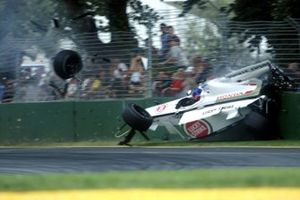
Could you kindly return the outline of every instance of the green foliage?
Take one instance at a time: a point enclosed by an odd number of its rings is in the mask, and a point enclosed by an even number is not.
[[[231,9],[230,8],[230,7],[234,0],[188,0],[183,3],[181,16],[185,15],[186,13],[190,12],[198,16],[203,17],[209,20],[211,20],[216,19],[220,14],[220,10],[225,11],[229,13]]]
[[[0,16],[2,20],[0,22],[0,40],[4,38],[8,35],[13,38],[23,41],[29,41],[25,44],[17,44],[20,49],[28,49],[34,46],[41,51],[45,51],[50,57],[59,45],[59,40],[64,39],[62,38],[71,40],[83,51],[89,52],[88,46],[76,39],[77,35],[88,33],[90,34],[89,39],[96,49],[105,49],[111,44],[103,44],[98,36],[97,31],[107,32],[111,32],[111,43],[115,44],[124,42],[121,32],[126,33],[126,41],[128,44],[121,45],[125,47],[133,44],[135,48],[137,43],[135,38],[136,34],[130,23],[132,21],[137,21],[139,24],[147,26],[152,25],[160,18],[154,10],[143,4],[138,0],[73,0],[63,0],[59,1],[55,0],[42,1],[36,0],[19,0],[17,5],[15,1],[7,0],[2,0],[0,3]],[[109,24],[97,26],[95,16],[104,16],[109,20]],[[132,12],[127,15],[127,6],[132,7]],[[53,19],[57,20],[57,27],[53,29]]]
[[[58,18],[61,26],[59,31],[63,32],[64,27],[68,27],[72,28],[73,32],[78,33],[89,32],[89,28],[87,25],[86,17],[93,17],[97,15],[101,16],[105,16],[110,20],[127,21],[129,18],[140,23],[142,25],[149,25],[149,20],[150,18],[153,25],[160,17],[154,10],[143,4],[138,0],[122,0],[126,5],[128,4],[133,10],[128,16],[120,17],[116,19],[109,19],[111,13],[118,11],[120,12],[120,9],[124,9],[122,12],[126,13],[126,7],[122,8],[114,7],[109,7],[109,3],[114,1],[104,0],[103,1],[93,0],[88,1],[84,0],[64,0],[60,1],[52,0],[45,1],[33,0],[27,1],[21,0],[17,6],[11,1],[5,0],[0,2],[0,14],[4,20],[6,26],[9,25],[10,29],[6,31],[18,38],[25,38],[29,36],[34,37],[44,35],[51,29],[51,21],[54,17]],[[118,26],[119,30],[115,31],[123,31],[127,28],[125,27]],[[121,2],[113,0],[117,3],[113,5],[117,5]],[[122,22],[119,24],[127,24]],[[114,26],[114,23],[109,25]],[[113,9],[115,10],[108,10]]]
[[[198,9],[202,9],[202,10],[206,8],[209,1],[210,0],[188,0],[184,2],[183,6],[183,10],[182,15],[186,14],[188,12],[195,6],[197,6]]]
[[[272,16],[274,20],[284,20],[288,17],[294,18],[298,18],[300,17],[300,13],[299,0],[277,0],[274,7],[272,11]]]
[[[277,0],[235,0],[235,2],[232,6],[232,8],[235,14],[234,20],[243,21],[268,21],[272,20],[272,13],[273,3]]]
[[[94,173],[72,174],[60,174],[38,175],[0,175],[0,191],[22,191],[45,190],[87,189],[102,188],[223,188],[234,187],[238,188],[255,187],[300,187],[300,170],[297,168],[266,168],[262,169],[256,168],[245,168],[243,169],[209,169],[165,171],[146,171],[124,172]]]
[[[189,23],[185,33],[186,39],[187,41],[185,47],[188,54],[189,55],[198,54],[206,58],[213,58],[217,57],[218,52],[220,44],[219,45],[220,37],[216,32],[216,27],[212,24],[207,21],[203,21],[203,22],[200,27],[197,22],[193,21]]]
[[[265,25],[263,29],[259,27],[249,27],[244,30],[244,38],[247,39],[252,38],[249,40],[250,48],[257,47],[261,41],[262,37],[266,37],[269,43],[269,46],[273,48],[272,52],[275,58],[279,62],[299,62],[299,49],[295,48],[295,44],[298,40],[297,31],[295,25],[290,22],[290,17],[299,18],[300,16],[300,9],[296,0],[267,0],[263,1],[259,0],[236,0],[232,7],[235,14],[234,20],[245,21],[262,21]],[[277,31],[274,29],[279,29],[279,25],[274,24],[274,27],[271,21],[280,20],[283,22],[286,21],[286,24],[281,23],[281,27],[282,31],[290,29],[288,34],[270,34]],[[286,41],[291,41],[287,45]]]
[[[186,14],[186,12],[190,12],[193,14],[203,19],[199,21],[191,21],[188,26],[187,30],[185,33],[187,40],[186,51],[188,51],[190,55],[195,54],[199,54],[207,59],[215,61],[220,55],[222,38],[221,32],[223,27],[225,17],[230,16],[230,4],[234,1],[232,0],[188,0],[184,2],[182,16]],[[229,46],[236,49],[242,45],[236,46],[238,45],[232,43],[232,40],[228,40]]]
[[[151,26],[152,28],[157,21],[162,18],[157,14],[159,13],[156,12],[151,8],[147,5],[143,5],[140,0],[130,0],[129,2],[129,6],[131,7],[133,11],[130,13],[129,14],[129,18],[133,20],[133,21],[137,21],[139,24],[144,25],[148,27]]]
[[[300,8],[298,5],[299,2],[296,0],[263,0],[265,1],[257,0],[235,0],[235,3],[233,5],[233,11],[234,11],[236,15],[235,20],[244,21],[265,21],[280,20],[284,20],[288,17],[299,18],[300,16]]]
[[[227,36],[238,35],[240,39],[241,44],[247,41],[250,50],[257,49],[258,50],[263,38],[266,38],[268,42],[269,50],[270,48],[276,61],[293,62],[299,62],[299,49],[295,48],[295,43],[299,40],[298,35],[297,28],[300,24],[296,25],[291,18],[300,18],[300,8],[298,5],[298,0],[236,0],[231,4],[228,3],[225,10],[230,12],[226,12],[228,19],[235,20],[230,22],[228,28],[230,34]],[[184,13],[190,11],[195,5],[199,5],[201,9],[199,12],[204,12],[208,10],[209,6],[215,8],[220,14],[220,6],[216,6],[218,1],[208,0],[210,1],[202,0],[187,0],[184,5]],[[237,25],[230,26],[236,22],[233,21],[248,22],[259,21],[260,26],[255,27],[255,25],[249,26],[241,26],[237,29],[232,28]],[[280,20],[286,24],[282,23],[280,28],[284,30],[290,29],[288,34],[279,34],[275,31],[280,27],[277,23],[271,24],[275,20]],[[286,44],[286,41],[294,41],[294,44]],[[212,19],[211,15],[209,19]]]
[[[189,12],[193,7],[197,7],[201,10],[204,11],[212,7],[217,10],[225,6],[230,6],[230,10],[232,9],[235,15],[234,20],[245,21],[264,21],[279,20],[283,20],[288,17],[296,18],[300,18],[300,7],[298,6],[299,0],[234,0],[234,4],[232,1],[226,1],[222,2],[214,0],[186,0],[183,5],[183,14]],[[224,5],[220,7],[220,4]]]

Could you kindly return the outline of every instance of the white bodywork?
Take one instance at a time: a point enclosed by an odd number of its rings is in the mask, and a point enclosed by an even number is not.
[[[181,107],[176,109],[177,104],[181,99],[193,97],[189,95],[182,98],[147,108],[147,112],[155,119],[152,125],[149,129],[154,131],[159,126],[165,126],[169,132],[180,134],[178,130],[173,126],[178,125],[184,125],[195,122],[199,120],[205,120],[200,124],[207,123],[206,129],[211,129],[206,133],[209,134],[215,132],[228,126],[242,119],[250,112],[249,105],[257,101],[265,98],[265,96],[260,94],[262,83],[262,81],[257,78],[268,72],[272,66],[268,60],[254,65],[248,66],[239,70],[234,71],[221,78],[212,79],[198,86],[202,89],[202,91],[200,100],[191,105]]]

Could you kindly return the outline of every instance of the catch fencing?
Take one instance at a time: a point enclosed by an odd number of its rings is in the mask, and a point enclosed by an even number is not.
[[[39,38],[32,37],[24,39],[14,38],[8,36],[0,44],[0,74],[1,78],[0,95],[3,103],[14,102],[34,102],[79,100],[99,100],[131,98],[143,98],[161,96],[172,96],[176,97],[184,95],[187,90],[208,78],[217,77],[229,71],[233,70],[268,59],[276,65],[283,69],[296,83],[290,90],[299,92],[300,72],[300,19],[293,19],[289,18],[284,21],[244,22],[229,21],[225,14],[214,20],[209,20],[189,14],[179,18],[179,11],[166,10],[160,13],[164,17],[154,24],[147,27],[133,24],[136,28],[136,34],[120,32],[112,34],[103,32],[79,34],[69,34],[52,31]],[[62,49],[71,49],[80,53],[83,60],[84,68],[76,77],[65,81],[56,76],[52,68],[53,57]],[[161,23],[173,27],[175,33],[180,40],[179,44],[183,56],[187,57],[188,63],[183,65],[168,62],[168,48],[164,52],[164,44],[162,44],[160,27]],[[118,41],[111,37],[117,35]]]

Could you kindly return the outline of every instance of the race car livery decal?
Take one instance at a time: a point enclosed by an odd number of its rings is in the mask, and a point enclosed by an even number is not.
[[[189,122],[183,125],[183,128],[186,134],[190,136],[192,138],[200,138],[204,137],[208,135],[212,132],[212,129],[210,125],[204,120],[198,120],[190,122]]]
[[[241,96],[245,93],[241,92],[235,92],[237,93],[224,94],[226,95],[219,96],[218,95],[217,100],[223,100],[237,97]]]
[[[221,101],[231,99],[245,95],[249,95],[255,92],[253,91],[255,90],[247,90],[249,91],[241,92],[231,93],[220,96],[217,97],[217,101]]]
[[[167,105],[166,104],[162,104],[158,106],[157,105],[156,112],[158,112],[159,113],[164,111],[166,109]]]
[[[219,113],[220,111],[229,110],[227,109],[232,109],[234,108],[234,104],[228,104],[224,105],[223,103],[223,105],[216,107],[213,108],[209,110],[204,110],[201,114],[201,116],[210,116],[214,114],[215,113]]]
[[[243,94],[247,95],[253,93],[254,90],[250,90],[248,91],[247,91]]]

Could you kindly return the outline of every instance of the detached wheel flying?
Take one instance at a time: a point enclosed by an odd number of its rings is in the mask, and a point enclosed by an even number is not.
[[[151,125],[153,121],[153,119],[149,113],[143,108],[135,104],[129,104],[124,110],[122,114],[122,117],[125,123],[129,125],[132,128],[141,132],[143,132],[147,130]]]
[[[55,72],[60,78],[64,79],[68,79],[73,77],[81,70],[83,66],[81,57],[77,52],[70,50],[61,50],[54,58],[53,67]]]

